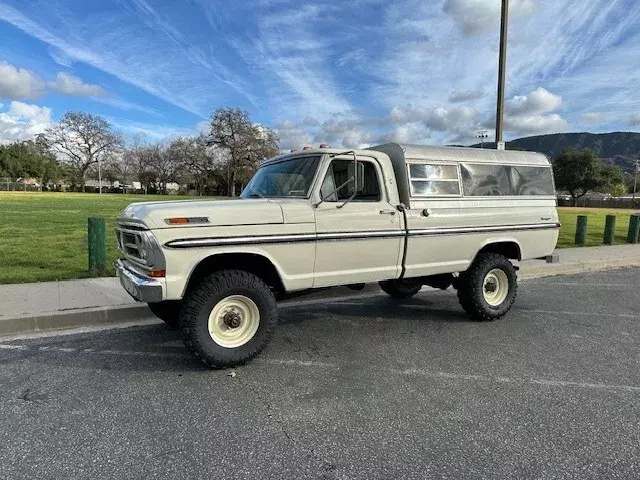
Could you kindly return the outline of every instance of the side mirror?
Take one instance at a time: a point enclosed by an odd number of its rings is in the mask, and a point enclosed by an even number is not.
[[[364,177],[364,163],[355,161],[348,165],[348,178],[355,178],[354,186],[356,193],[363,191],[365,186]]]

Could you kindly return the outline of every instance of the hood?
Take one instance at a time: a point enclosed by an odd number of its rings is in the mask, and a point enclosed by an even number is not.
[[[216,226],[278,224],[284,223],[284,217],[282,209],[278,203],[268,199],[237,199],[235,200],[177,201],[132,203],[118,215],[118,219],[124,220],[129,219],[141,221],[150,228],[180,228],[186,225],[169,225],[164,219],[179,217],[207,217],[210,222],[196,226]]]

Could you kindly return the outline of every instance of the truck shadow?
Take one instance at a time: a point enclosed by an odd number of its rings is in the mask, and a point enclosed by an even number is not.
[[[335,319],[345,318],[356,319],[362,323],[386,321],[392,322],[405,321],[449,323],[469,322],[474,323],[464,311],[457,305],[449,301],[432,301],[423,297],[399,301],[394,299],[382,297],[356,302],[340,302],[284,308],[280,311],[280,324],[291,324],[321,321],[329,317]]]
[[[158,325],[52,337],[44,339],[9,342],[20,346],[15,349],[0,350],[0,367],[10,369],[13,365],[36,364],[45,369],[56,368],[79,368],[103,372],[118,371],[172,372],[178,377],[200,372],[209,374],[207,378],[223,380],[228,370],[210,370],[191,355],[183,345],[181,332],[163,325]],[[279,359],[293,359],[300,355],[300,349],[312,351],[314,346],[319,340],[314,336],[322,330],[322,342],[334,344],[340,334],[334,327],[337,322],[345,328],[383,326],[392,331],[396,328],[399,336],[408,331],[407,326],[420,325],[428,329],[430,325],[471,322],[468,317],[457,305],[445,297],[439,297],[436,302],[423,296],[401,302],[384,297],[377,297],[357,300],[299,306],[287,306],[280,311],[280,324],[286,325],[286,332],[276,333],[274,340],[265,352],[270,357],[276,352]],[[259,361],[240,368],[253,370],[260,365]],[[292,336],[299,339],[293,344],[285,339]]]

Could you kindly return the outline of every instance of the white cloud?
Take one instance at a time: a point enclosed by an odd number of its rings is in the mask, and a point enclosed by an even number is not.
[[[558,114],[551,114],[549,115],[506,115],[504,119],[505,130],[509,131],[519,136],[534,135],[565,132],[570,129],[569,123]]]
[[[306,145],[311,145],[313,138],[309,131],[304,128],[301,124],[290,120],[286,120],[275,125],[274,129],[279,137],[280,144],[280,148],[284,150],[299,149]]]
[[[62,66],[70,68],[74,63],[73,59],[62,50],[52,46],[49,46],[49,54],[55,62]]]
[[[524,114],[529,115],[547,113],[557,110],[562,104],[562,97],[554,94],[541,87],[526,95],[516,96],[506,102],[506,108],[512,115]]]
[[[430,138],[430,133],[423,123],[411,123],[410,124],[400,125],[381,135],[377,141],[381,143],[391,142],[395,142],[403,144],[412,144],[421,143]]]
[[[600,122],[608,117],[607,116],[606,114],[601,112],[588,112],[583,114],[580,118],[581,122],[588,123],[592,124]]]
[[[4,61],[0,61],[0,98],[13,99],[30,99],[39,97],[44,94],[45,87],[44,83],[38,77],[28,70],[16,67]]]
[[[18,101],[12,101],[9,106],[9,110],[5,112],[0,112],[0,143],[8,143],[10,142],[29,139],[42,132],[52,124],[52,112],[50,108],[25,103]]]
[[[552,93],[540,87],[525,95],[518,95],[513,97],[505,102],[505,110],[504,125],[505,131],[510,133],[517,137],[553,133],[565,132],[571,129],[569,122],[557,113],[553,113],[563,105],[563,100],[561,96]],[[485,128],[492,128],[495,124],[495,114],[482,124]]]
[[[480,99],[484,97],[484,93],[482,91],[466,90],[468,91],[456,92],[452,92],[449,98],[449,103],[461,103],[469,101],[474,100]]]
[[[84,83],[79,77],[63,72],[59,72],[56,77],[56,80],[50,84],[52,89],[64,95],[68,96],[91,97],[99,97],[105,94],[104,90],[98,85]]]
[[[421,122],[431,130],[439,132],[456,132],[466,128],[471,128],[475,122],[477,115],[477,111],[471,107],[465,106],[448,109],[443,107],[431,107],[427,108],[415,107],[410,107],[404,108],[394,107],[391,111],[389,119],[391,123],[398,124],[404,124],[417,122]]]
[[[445,0],[443,7],[443,12],[451,16],[458,24],[465,35],[477,35],[485,33],[490,30],[499,23],[501,15],[501,0]],[[521,17],[530,15],[534,13],[538,10],[539,6],[537,2],[533,0],[511,0],[509,7],[509,15],[516,17]]]
[[[631,126],[638,127],[636,126],[640,126],[640,113],[636,113],[631,116],[626,123]]]

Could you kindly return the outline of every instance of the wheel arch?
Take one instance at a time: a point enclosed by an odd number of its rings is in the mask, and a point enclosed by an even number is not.
[[[243,252],[222,252],[207,256],[198,262],[190,273],[183,291],[183,297],[208,274],[217,271],[229,269],[246,271],[255,275],[262,279],[275,293],[282,293],[286,291],[281,273],[273,261],[267,256],[261,253]]]
[[[522,248],[519,242],[512,238],[503,238],[499,239],[490,239],[484,242],[470,263],[473,263],[479,254],[484,253],[494,253],[503,255],[512,260],[522,260]]]

